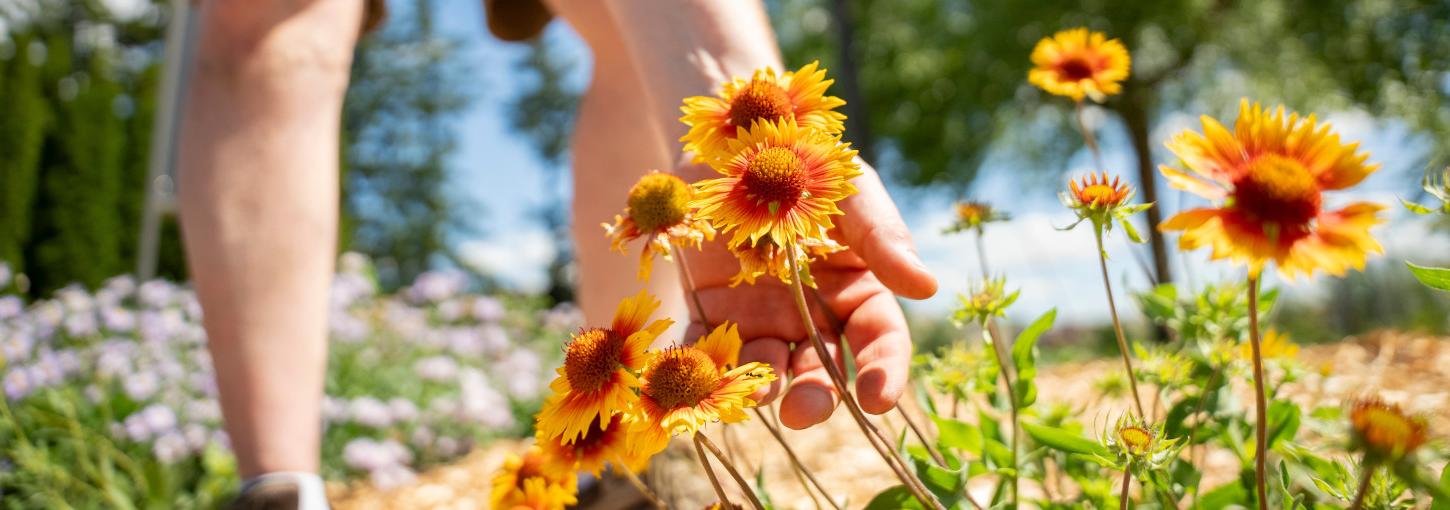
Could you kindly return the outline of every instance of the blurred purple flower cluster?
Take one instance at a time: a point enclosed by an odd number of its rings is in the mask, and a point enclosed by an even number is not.
[[[365,475],[380,487],[409,482],[418,466],[462,456],[477,441],[523,432],[526,424],[518,418],[532,413],[549,374],[544,371],[559,354],[559,339],[581,322],[576,308],[568,305],[545,310],[525,298],[500,298],[466,293],[470,279],[455,271],[428,272],[394,294],[379,293],[371,262],[361,254],[343,254],[332,290],[330,325],[333,338],[324,406],[324,466],[331,476]],[[81,404],[108,409],[109,423],[87,423],[119,443],[136,444],[162,464],[174,464],[214,448],[227,448],[199,304],[190,289],[163,281],[137,282],[129,276],[114,277],[92,293],[78,286],[58,290],[51,298],[30,302],[6,292],[16,275],[0,262],[0,351],[4,396],[12,408],[24,408],[32,398],[49,389],[69,389]]]

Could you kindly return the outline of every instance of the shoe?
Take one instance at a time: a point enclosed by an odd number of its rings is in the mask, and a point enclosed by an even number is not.
[[[244,482],[240,493],[236,499],[225,510],[329,510],[322,481],[317,475],[310,473],[300,473],[281,472],[268,473]]]
[[[494,36],[504,41],[514,42],[523,41],[537,36],[554,16],[540,0],[484,0],[485,16],[488,28]]]

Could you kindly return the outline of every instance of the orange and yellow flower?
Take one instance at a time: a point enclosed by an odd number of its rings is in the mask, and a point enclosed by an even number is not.
[[[1407,415],[1399,406],[1386,403],[1376,398],[1370,398],[1356,401],[1351,409],[1350,418],[1355,444],[1377,460],[1395,461],[1411,453],[1427,441],[1428,428],[1425,418]]]
[[[544,452],[535,445],[522,457],[511,453],[492,481],[492,490],[490,496],[491,508],[510,509],[524,508],[532,510],[562,510],[565,506],[576,503],[577,481],[574,471],[551,469]]]
[[[695,154],[696,162],[705,162],[715,159],[730,159],[735,154],[728,144],[755,122],[774,122],[789,118],[800,125],[832,134],[843,132],[845,115],[833,110],[845,104],[844,100],[824,94],[833,81],[825,79],[826,73],[815,61],[796,71],[778,75],[772,68],[758,69],[750,80],[736,79],[726,83],[719,97],[696,96],[685,99],[681,121],[691,128],[681,141],[685,142],[684,150]]]
[[[553,394],[545,403],[538,416],[538,428],[543,437],[572,444],[598,422],[602,428],[609,428],[614,416],[630,409],[638,400],[635,390],[641,385],[635,373],[647,365],[650,356],[648,349],[654,340],[674,322],[670,318],[649,322],[649,318],[660,305],[660,301],[642,290],[638,295],[621,301],[610,327],[585,329],[575,334],[565,349],[565,360],[551,386]]]
[[[699,248],[704,241],[713,240],[715,232],[708,222],[696,218],[689,206],[694,192],[691,186],[674,175],[652,171],[639,179],[629,192],[624,215],[616,215],[614,224],[602,224],[612,241],[612,249],[624,253],[628,242],[645,236],[648,240],[642,250],[638,278],[642,280],[649,280],[653,259],[657,255],[669,260],[672,246]]]
[[[753,362],[738,366],[738,352],[742,344],[737,327],[727,322],[717,327],[693,346],[674,346],[656,354],[644,372],[639,404],[631,428],[633,447],[642,455],[650,455],[664,449],[672,435],[683,433],[693,436],[700,428],[711,422],[735,423],[749,419],[743,409],[755,406],[756,402],[748,397],[777,378],[769,365]]]
[[[630,438],[624,414],[616,414],[610,418],[610,422],[603,427],[597,418],[586,432],[571,444],[561,441],[557,438],[544,437],[542,433],[536,434],[536,442],[542,450],[548,469],[567,472],[586,471],[598,477],[606,463],[613,465],[615,469],[628,469],[633,472],[641,472],[647,465],[650,457],[633,452],[628,446]]]
[[[1369,154],[1357,151],[1358,144],[1344,144],[1328,125],[1321,125],[1313,115],[1303,119],[1296,113],[1286,114],[1282,106],[1272,112],[1243,100],[1233,132],[1208,116],[1202,117],[1203,134],[1188,130],[1174,137],[1167,145],[1193,174],[1166,165],[1159,168],[1172,186],[1214,200],[1222,200],[1221,206],[1183,211],[1158,227],[1166,231],[1184,231],[1178,245],[1186,251],[1211,246],[1213,259],[1228,259],[1248,265],[1252,275],[1258,275],[1267,262],[1275,262],[1283,276],[1311,275],[1316,268],[1340,276],[1349,268],[1362,269],[1369,253],[1383,251],[1369,233],[1369,228],[1383,221],[1378,213],[1383,206],[1359,201],[1337,210],[1328,210],[1323,203],[1323,192],[1350,188],[1380,167],[1366,163]]]
[[[711,166],[724,177],[696,182],[698,196],[692,203],[699,217],[706,219],[723,233],[735,231],[728,244],[735,247],[748,240],[753,245],[766,235],[778,242],[792,242],[804,238],[823,239],[827,231],[834,226],[831,216],[843,214],[835,203],[857,191],[849,180],[861,174],[860,166],[854,160],[856,153],[837,136],[800,126],[793,119],[757,122],[729,142],[734,158],[712,161]]]
[[[730,247],[731,253],[735,255],[740,265],[740,272],[732,278],[730,283],[732,287],[742,283],[753,285],[759,277],[767,275],[777,278],[783,283],[790,284],[792,279],[789,260],[786,255],[786,250],[767,237],[752,245],[742,244]],[[808,271],[809,264],[815,260],[845,250],[845,247],[826,237],[807,237],[794,244],[797,260],[801,262],[803,270]],[[815,284],[808,280],[802,282],[810,286]]]
[[[956,203],[954,207],[957,217],[955,221],[945,229],[943,233],[954,233],[969,230],[975,230],[980,233],[987,223],[1010,220],[1009,215],[996,209],[989,203],[969,200]]]
[[[1038,42],[1029,57],[1035,66],[1029,73],[1028,81],[1049,93],[1081,101],[1085,96],[1101,104],[1108,96],[1118,94],[1121,90],[1121,82],[1127,79],[1130,73],[1131,59],[1126,47],[1117,39],[1108,39],[1104,33],[1090,31],[1084,27],[1059,32]]]
[[[1264,332],[1260,347],[1260,352],[1262,359],[1278,359],[1287,361],[1295,359],[1299,351],[1299,346],[1292,341],[1287,335],[1274,328],[1271,328]],[[1248,343],[1242,343],[1237,350],[1239,358],[1245,360],[1252,360],[1252,346]]]
[[[1106,171],[1099,174],[1091,174],[1078,180],[1069,181],[1069,197],[1072,208],[1080,208],[1098,210],[1108,210],[1123,206],[1133,196],[1133,189],[1116,176],[1110,176]]]

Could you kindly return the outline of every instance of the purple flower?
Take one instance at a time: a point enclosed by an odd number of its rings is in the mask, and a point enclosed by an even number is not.
[[[123,389],[129,398],[135,401],[144,401],[155,395],[160,386],[160,379],[156,373],[151,371],[129,372],[124,378],[122,383]]]
[[[415,448],[425,449],[431,446],[436,439],[436,435],[431,428],[421,425],[414,429],[411,435],[411,441]]]
[[[141,410],[138,414],[147,429],[153,435],[159,435],[165,433],[174,431],[177,425],[177,418],[174,412],[170,407],[160,404],[153,404]]]
[[[348,407],[348,416],[355,422],[365,426],[380,428],[388,427],[392,422],[391,410],[388,405],[373,397],[361,397],[352,400]]]
[[[422,378],[429,381],[442,382],[453,380],[457,375],[459,367],[457,362],[452,358],[444,356],[433,356],[420,359],[413,364],[414,371]]]
[[[370,476],[371,483],[380,490],[387,490],[413,483],[416,479],[416,475],[412,470],[407,467],[399,465],[389,465],[376,470],[371,471]]]
[[[477,320],[485,323],[492,322],[496,322],[502,319],[505,314],[505,309],[502,303],[496,299],[485,296],[480,296],[474,300],[472,313]]]
[[[116,306],[106,306],[99,311],[101,322],[108,331],[119,333],[127,333],[133,331],[136,326],[136,321],[135,314],[129,310]]]
[[[192,423],[184,426],[181,433],[184,438],[189,449],[193,451],[201,451],[211,439],[212,435],[210,429],[200,424]]]
[[[31,377],[27,368],[22,366],[10,367],[4,378],[4,389],[6,397],[11,401],[15,401],[25,397],[33,390]]]
[[[71,337],[87,337],[95,335],[99,332],[99,326],[96,319],[96,315],[88,310],[83,312],[75,312],[71,315],[67,316],[63,324],[67,335]]]
[[[457,321],[463,316],[464,308],[462,303],[457,299],[449,299],[438,304],[436,310],[439,320],[447,323],[451,323]]]
[[[420,274],[409,288],[407,292],[411,300],[420,303],[433,303],[440,302],[457,294],[463,290],[467,283],[467,275],[459,271],[452,270],[444,271],[430,271]]]
[[[491,387],[481,371],[471,368],[463,370],[460,383],[461,389],[459,414],[461,419],[478,422],[488,427],[507,427],[514,424],[514,419],[506,398]]]
[[[0,320],[7,320],[18,316],[23,310],[24,306],[22,301],[19,297],[10,295],[0,296]]]
[[[416,404],[411,401],[404,398],[394,397],[387,402],[393,423],[408,423],[417,419],[419,415],[419,410]]]
[[[174,292],[174,288],[170,283],[160,280],[152,280],[141,284],[137,292],[139,300],[144,306],[155,309],[162,308],[170,304]]]
[[[526,349],[514,349],[497,365],[507,370],[508,374],[505,384],[508,391],[514,398],[526,400],[535,398],[541,390],[543,382],[540,373],[542,366],[542,362],[538,354]]]
[[[189,455],[191,449],[186,438],[181,433],[174,431],[170,431],[158,436],[152,445],[152,453],[163,464],[172,464],[180,460]]]

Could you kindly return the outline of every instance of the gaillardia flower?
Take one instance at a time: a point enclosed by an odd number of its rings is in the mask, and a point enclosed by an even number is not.
[[[835,203],[857,191],[849,180],[861,174],[860,165],[853,160],[856,153],[837,136],[799,126],[793,118],[777,122],[767,121],[757,122],[729,142],[734,158],[712,161],[711,166],[724,177],[696,182],[698,194],[692,205],[698,210],[697,214],[722,232],[735,231],[729,243],[732,247],[749,240],[753,245],[766,236],[782,244],[810,237],[821,239],[833,225],[831,216],[843,214]]]
[[[614,224],[602,224],[612,241],[612,249],[622,253],[626,251],[625,244],[642,236],[648,239],[642,250],[638,278],[648,281],[654,256],[659,255],[670,260],[670,245],[685,247],[692,246],[698,249],[703,241],[713,240],[715,232],[708,222],[695,218],[689,206],[693,193],[693,187],[674,175],[652,171],[639,179],[629,192],[624,216],[616,215]]]
[[[490,496],[491,508],[511,509],[520,507],[535,510],[562,510],[565,506],[576,503],[577,481],[574,471],[551,469],[543,451],[535,445],[522,457],[511,453],[492,481],[492,490]]]
[[[1029,73],[1029,82],[1054,95],[1065,96],[1077,101],[1087,97],[1099,103],[1121,91],[1121,82],[1128,78],[1131,64],[1129,53],[1123,44],[1117,39],[1108,39],[1104,33],[1092,32],[1085,28],[1077,28],[1059,32],[1038,42],[1031,54],[1030,58],[1035,67]]]
[[[732,287],[744,283],[753,285],[757,278],[766,275],[775,277],[785,284],[791,284],[792,278],[787,251],[768,236],[761,239],[753,245],[743,243],[729,248],[740,264],[740,272],[732,278],[730,283]],[[816,259],[845,250],[845,247],[823,235],[819,237],[805,237],[794,244],[796,256],[806,277],[802,283],[812,287],[816,286],[809,276],[809,264]]]
[[[1318,268],[1340,277],[1348,268],[1363,269],[1368,253],[1383,251],[1369,233],[1370,227],[1383,221],[1378,214],[1383,206],[1360,201],[1337,210],[1328,210],[1323,203],[1323,192],[1350,188],[1380,167],[1366,164],[1368,154],[1357,152],[1357,144],[1342,144],[1338,136],[1311,116],[1301,119],[1296,112],[1286,117],[1283,106],[1271,112],[1244,100],[1232,133],[1211,117],[1202,116],[1203,134],[1185,130],[1166,144],[1195,175],[1166,165],[1159,168],[1173,186],[1222,203],[1217,207],[1192,209],[1175,215],[1158,227],[1166,231],[1183,231],[1179,244],[1186,251],[1211,246],[1213,259],[1229,259],[1249,265],[1251,275],[1258,275],[1267,262],[1275,262],[1284,276],[1309,275]]]
[[[1182,447],[1177,438],[1170,439],[1164,438],[1161,426],[1147,424],[1139,418],[1130,414],[1123,414],[1113,427],[1104,429],[1099,440],[1102,445],[1117,456],[1116,462],[1125,462],[1127,466],[1139,469],[1155,470],[1164,468],[1171,460],[1175,458]]]
[[[1351,409],[1350,417],[1355,447],[1364,451],[1372,460],[1394,462],[1413,452],[1426,442],[1428,425],[1422,417],[1408,415],[1399,406],[1386,403],[1376,398],[1369,398],[1356,401]]]
[[[777,378],[769,365],[756,362],[738,366],[738,352],[742,344],[736,325],[727,322],[717,327],[693,346],[674,346],[656,354],[644,372],[639,404],[631,428],[633,447],[642,455],[650,455],[664,449],[671,436],[681,433],[692,435],[709,422],[737,423],[748,419],[743,409],[756,406],[756,402],[748,397]]]
[[[960,306],[953,315],[953,320],[959,323],[973,322],[983,324],[993,317],[1004,317],[1006,310],[1018,297],[1021,291],[1015,291],[1010,294],[1005,293],[1006,278],[998,277],[974,283],[970,291],[970,295],[959,295]]]
[[[1287,361],[1295,358],[1299,351],[1299,346],[1292,341],[1287,335],[1274,328],[1271,328],[1264,332],[1260,347],[1260,351],[1262,359],[1279,359]],[[1242,343],[1237,350],[1239,358],[1246,361],[1252,360],[1252,346],[1248,343]]]
[[[647,350],[656,337],[674,322],[668,318],[646,324],[651,315],[660,305],[660,301],[642,290],[638,295],[621,301],[610,327],[585,329],[575,334],[565,349],[565,360],[550,388],[555,392],[544,404],[538,415],[538,428],[543,437],[571,444],[584,435],[592,426],[609,427],[615,415],[627,411],[638,399],[634,390],[641,385],[635,373],[647,364],[649,357]]]
[[[628,424],[624,422],[625,414],[613,415],[605,427],[597,418],[585,433],[571,443],[566,443],[556,438],[549,438],[540,433],[536,434],[536,443],[542,450],[548,469],[571,472],[586,471],[598,477],[606,463],[613,464],[615,469],[628,469],[633,472],[641,472],[648,463],[650,457],[632,452],[629,446]]]
[[[980,232],[987,223],[1010,220],[1010,215],[997,210],[989,203],[978,201],[962,201],[953,205],[958,216],[953,223],[944,229],[943,233],[954,233],[969,230],[974,230]]]
[[[691,127],[681,141],[685,142],[684,150],[696,154],[696,162],[705,162],[714,159],[730,159],[734,153],[728,143],[756,122],[776,122],[789,118],[801,126],[836,135],[843,131],[845,115],[833,110],[845,104],[844,100],[824,94],[833,81],[825,79],[826,73],[815,61],[799,70],[778,75],[772,68],[758,69],[750,80],[736,79],[726,83],[719,97],[696,96],[684,99],[682,122]]]
[[[1098,174],[1091,174],[1078,180],[1070,180],[1068,192],[1059,193],[1061,202],[1077,214],[1079,223],[1085,220],[1091,221],[1096,229],[1106,230],[1110,231],[1115,223],[1121,226],[1133,242],[1143,242],[1135,227],[1131,223],[1130,216],[1151,207],[1152,203],[1133,205],[1129,203],[1134,194],[1133,188],[1118,177],[1103,172]],[[1076,227],[1075,223],[1066,229]]]

